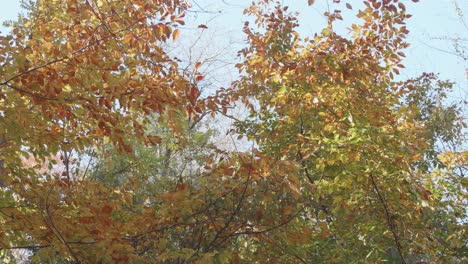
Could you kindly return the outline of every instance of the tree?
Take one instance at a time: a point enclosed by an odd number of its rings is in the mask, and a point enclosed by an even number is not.
[[[79,189],[72,192],[78,195],[82,187],[94,193],[91,182],[80,182],[68,170],[62,175],[40,175],[35,168],[26,169],[21,160],[22,156],[34,155],[39,165],[49,156],[61,151],[67,164],[71,152],[110,141],[120,150],[129,154],[132,150],[127,139],[131,134],[142,143],[157,144],[160,140],[159,136],[146,133],[143,128],[146,122],[145,116],[151,113],[157,113],[160,121],[165,120],[176,134],[178,127],[170,121],[181,112],[195,113],[195,106],[198,93],[197,88],[178,72],[176,61],[167,55],[161,45],[165,42],[178,37],[177,25],[183,24],[184,10],[189,6],[183,1],[138,1],[134,3],[117,1],[32,1],[24,4],[28,14],[12,25],[12,34],[1,36],[1,68],[0,119],[2,129],[0,133],[2,170],[2,191],[1,195],[2,223],[0,239],[2,248],[27,244],[43,242],[38,248],[56,243],[63,245],[57,251],[65,250],[67,255],[78,259],[60,226],[51,215],[63,205],[63,199],[71,185]],[[109,217],[109,205],[104,206]],[[81,203],[87,200],[76,197]]]
[[[455,107],[444,108],[428,94],[433,76],[423,77],[424,84],[412,79],[399,85],[394,78],[404,66],[400,64],[404,54],[406,30],[403,22],[408,16],[404,4],[390,1],[364,1],[366,8],[357,13],[364,23],[352,25],[353,37],[346,38],[334,32],[333,21],[343,18],[339,10],[327,14],[329,19],[328,27],[313,38],[303,40],[295,30],[298,21],[279,3],[272,9],[265,1],[252,6],[246,12],[255,18],[255,26],[245,25],[249,46],[240,52],[245,60],[239,66],[243,76],[226,95],[240,99],[251,108],[251,119],[238,125],[239,132],[258,143],[261,151],[277,160],[290,160],[300,168],[298,175],[286,175],[301,193],[300,206],[305,210],[299,225],[314,230],[298,254],[304,263],[323,261],[327,262],[354,261],[365,259],[370,262],[391,261],[406,263],[417,261],[462,261],[460,257],[447,254],[446,242],[433,238],[427,221],[432,212],[442,210],[446,216],[456,214],[460,222],[448,218],[431,220],[440,224],[449,222],[453,232],[457,251],[466,241],[462,238],[465,214],[461,213],[464,199],[448,193],[443,194],[452,206],[446,206],[439,195],[444,187],[436,187],[431,181],[437,178],[440,172],[415,165],[436,160],[436,138],[441,136],[448,141],[460,135],[459,114]],[[463,193],[459,178],[448,184],[457,195]],[[291,241],[275,238],[272,243],[286,249]],[[440,82],[434,90],[443,96],[445,83]],[[263,242],[261,247],[273,246]]]
[[[0,210],[0,256],[9,254],[11,249],[28,249],[36,262],[107,263],[260,263],[371,262],[390,261],[396,263],[429,262],[463,262],[466,224],[464,168],[468,159],[466,151],[441,152],[437,147],[438,142],[450,142],[455,146],[461,145],[464,122],[456,105],[448,106],[432,98],[433,94],[442,95],[450,84],[428,74],[405,81],[397,81],[408,31],[405,27],[406,7],[398,1],[364,1],[365,8],[356,13],[362,23],[351,24],[352,36],[342,36],[334,31],[334,21],[343,19],[340,10],[326,12],[328,26],[312,38],[302,38],[296,30],[299,22],[279,1],[257,0],[244,12],[256,22],[244,26],[248,44],[240,53],[242,59],[238,66],[241,76],[228,88],[202,98],[197,85],[203,78],[199,63],[180,71],[177,61],[164,50],[164,43],[178,38],[178,28],[189,5],[184,1],[74,1],[54,1],[36,0],[26,5],[28,13],[12,25],[12,34],[0,37],[1,52],[0,115],[0,160],[6,165],[1,173]],[[251,111],[246,119],[238,118],[232,131],[249,140],[251,146],[247,152],[222,150],[210,143],[210,131],[195,130],[205,115],[220,113],[229,116],[227,110],[240,102]],[[193,170],[184,170],[186,164],[193,164]]]

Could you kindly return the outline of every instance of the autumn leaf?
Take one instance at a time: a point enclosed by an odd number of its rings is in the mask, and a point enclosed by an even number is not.
[[[202,75],[198,75],[195,77],[195,81],[197,82],[202,81],[205,77]]]
[[[172,34],[173,34],[173,40],[176,41],[179,37],[180,32],[179,29],[175,29],[177,30],[174,30]]]

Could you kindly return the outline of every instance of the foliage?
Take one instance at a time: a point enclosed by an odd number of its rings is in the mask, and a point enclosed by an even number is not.
[[[340,10],[326,12],[328,25],[312,38],[302,38],[296,30],[299,21],[281,3],[264,0],[255,2],[244,12],[255,21],[244,25],[248,45],[239,53],[242,59],[237,66],[241,75],[229,88],[220,90],[214,95],[201,98],[197,86],[204,79],[197,62],[194,66],[195,77],[179,72],[177,61],[164,50],[165,42],[178,39],[178,25],[184,24],[183,17],[189,6],[185,1],[112,1],[54,1],[36,0],[26,5],[28,14],[12,24],[12,34],[0,36],[1,53],[0,108],[0,159],[4,164],[0,173],[0,258],[11,259],[11,249],[29,249],[32,262],[113,263],[372,263],[380,262],[407,263],[441,262],[460,263],[466,260],[466,180],[467,152],[462,150],[464,121],[457,104],[446,105],[444,99],[452,84],[429,74],[404,81],[397,81],[406,46],[406,7],[399,1],[364,1],[365,8],[356,12],[360,22],[351,25],[351,36],[340,36],[334,29],[335,20],[344,20]],[[240,103],[250,109],[246,120],[237,119],[232,131],[249,140],[250,150],[243,152],[218,148],[212,138],[213,130],[200,128],[208,115],[227,114],[228,108]],[[448,144],[452,151],[438,146]]]

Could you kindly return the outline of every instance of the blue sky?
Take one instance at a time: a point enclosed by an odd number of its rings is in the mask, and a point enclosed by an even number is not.
[[[438,40],[437,38],[449,38],[457,36],[468,40],[468,30],[458,18],[454,6],[454,2],[458,4],[468,23],[468,0],[426,0],[416,4],[409,0],[401,0],[407,7],[408,13],[414,15],[408,22],[410,48],[406,50],[407,58],[405,62],[406,70],[402,72],[402,78],[408,78],[416,76],[422,72],[430,72],[439,73],[442,79],[449,79],[457,82],[456,89],[453,96],[466,99],[468,95],[468,77],[464,71],[468,66],[468,62],[440,50],[453,51],[453,44],[447,40]],[[203,32],[210,35],[211,46],[222,45],[232,46],[241,45],[243,36],[241,32],[243,21],[247,20],[242,14],[243,8],[248,6],[251,0],[192,0],[194,8],[200,10],[213,11],[213,14],[201,14],[193,13],[189,14],[189,19],[193,21],[194,25],[206,24],[213,33]],[[327,0],[316,0],[314,6],[309,7],[306,0],[283,0],[284,4],[301,13],[299,20],[301,26],[300,30],[302,35],[317,32],[325,22],[322,14],[327,8]],[[0,20],[3,21],[16,18],[20,8],[20,0],[0,0]],[[345,23],[353,19],[352,13],[344,12]],[[356,10],[361,1],[350,0],[342,2],[349,2],[353,4]],[[185,30],[186,34],[191,34],[192,36],[181,35],[193,39],[194,30]],[[6,30],[0,27],[1,32]]]

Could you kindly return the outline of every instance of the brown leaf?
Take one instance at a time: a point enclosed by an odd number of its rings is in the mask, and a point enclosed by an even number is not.
[[[161,137],[154,135],[148,135],[147,138],[150,144],[155,145],[160,144],[162,141]]]
[[[110,214],[113,210],[112,206],[107,204],[108,205],[104,205],[101,210],[102,213],[105,214]]]
[[[190,98],[189,98],[192,104],[195,104],[197,97],[198,99],[199,94],[199,90],[194,86],[193,85],[190,89]]]

